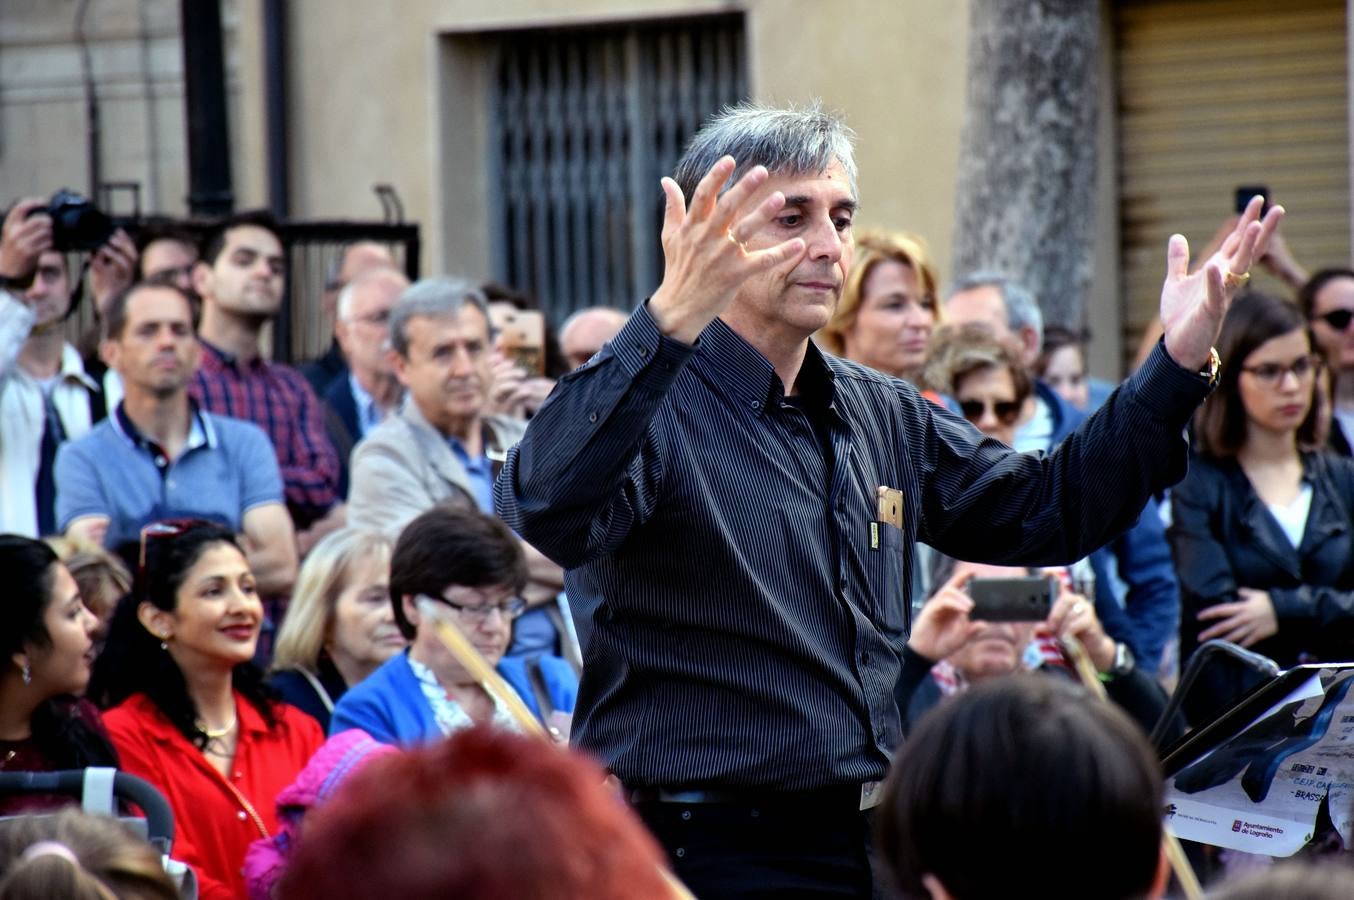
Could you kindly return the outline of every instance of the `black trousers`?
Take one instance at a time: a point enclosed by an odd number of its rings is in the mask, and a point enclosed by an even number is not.
[[[806,804],[773,800],[767,802],[707,803],[636,802],[633,806],[666,851],[674,872],[699,900],[754,900],[758,898],[850,898],[857,900],[888,897],[872,873],[870,845],[871,814],[844,804]]]

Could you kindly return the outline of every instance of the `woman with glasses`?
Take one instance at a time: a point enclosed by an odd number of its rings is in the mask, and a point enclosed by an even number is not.
[[[526,607],[520,595],[529,573],[518,541],[504,524],[473,509],[437,506],[411,521],[400,535],[391,558],[389,595],[395,622],[410,645],[406,651],[395,655],[338,700],[331,718],[330,734],[357,727],[380,741],[406,746],[438,739],[479,722],[514,729],[518,727],[502,701],[486,689],[442,641],[422,612],[431,605],[442,609],[475,650],[514,688],[529,708],[548,725],[553,713],[571,714],[578,683],[567,661],[547,654],[529,660],[503,658],[511,637],[512,622]]]
[[[0,771],[52,771],[93,766],[117,766],[117,757],[92,704],[78,698],[86,689],[94,654],[93,634],[98,620],[83,604],[75,581],[48,545],[27,537],[0,534],[0,572],[4,573],[6,588],[4,602],[0,604],[0,645],[4,660],[0,675]],[[16,795],[0,801],[0,815],[70,804],[71,798],[42,795]]]
[[[903,232],[867,232],[857,236],[854,261],[843,288],[842,295],[831,321],[814,337],[829,352],[896,377],[915,380],[926,359],[933,329],[939,322],[939,307],[936,297],[937,279],[920,238]]]
[[[253,660],[264,612],[247,561],[232,532],[201,520],[153,523],[142,531],[141,555],[133,591],[118,605],[91,683],[91,696],[109,710],[103,717],[125,769],[153,783],[167,798],[176,818],[175,856],[196,869],[202,898],[240,898],[246,891],[241,869],[249,844],[276,829],[275,796],[294,779],[324,739],[318,723],[294,708],[274,700]]]
[[[1224,321],[1217,344],[1222,363],[1219,384],[1197,413],[1195,425],[1198,459],[1192,460],[1185,480],[1172,490],[1172,526],[1168,532],[1181,586],[1180,656],[1183,661],[1203,642],[1217,637],[1252,649],[1287,667],[1303,661],[1354,659],[1354,462],[1319,450],[1322,444],[1319,375],[1323,360],[1313,352],[1312,335],[1299,307],[1278,299],[1251,293],[1235,300]],[[1246,686],[1214,666],[1206,668],[1185,710],[1198,725]]]
[[[1311,326],[1316,344],[1330,368],[1330,391],[1332,402],[1333,426],[1330,430],[1328,445],[1331,450],[1345,456],[1354,456],[1354,337],[1354,268],[1327,268],[1313,274],[1298,291],[1299,304]]]
[[[356,685],[408,644],[394,619],[389,593],[390,543],[381,533],[345,527],[324,537],[312,550],[303,564],[275,645],[270,682],[285,701],[312,715],[326,731],[335,704],[351,685]]]

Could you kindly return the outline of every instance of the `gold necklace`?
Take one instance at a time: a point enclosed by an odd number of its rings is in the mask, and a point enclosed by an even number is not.
[[[216,740],[230,735],[236,727],[239,719],[233,719],[228,725],[218,729],[209,729],[200,719],[195,723],[201,732],[210,740]]]

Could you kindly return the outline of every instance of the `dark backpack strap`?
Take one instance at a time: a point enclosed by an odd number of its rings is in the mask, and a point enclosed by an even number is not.
[[[539,717],[542,722],[546,722],[555,709],[548,690],[542,670],[539,657],[532,657],[525,660],[526,674],[539,710]]]

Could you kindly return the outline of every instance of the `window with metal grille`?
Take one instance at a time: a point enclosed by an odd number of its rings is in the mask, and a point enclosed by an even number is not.
[[[576,309],[599,304],[629,309],[656,287],[662,275],[660,233],[663,199],[658,180],[671,171],[690,137],[709,115],[746,96],[743,19],[738,15],[581,30],[535,30],[503,34],[498,45],[491,99],[491,182],[496,278],[536,297],[557,324]]]

